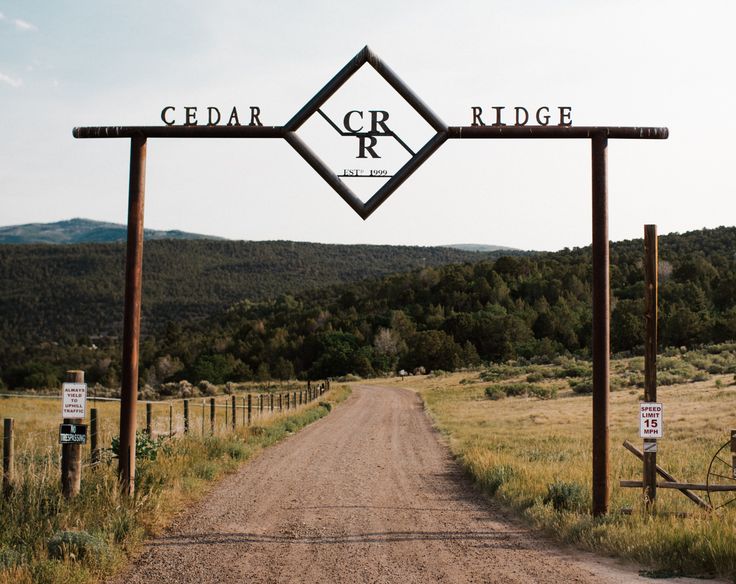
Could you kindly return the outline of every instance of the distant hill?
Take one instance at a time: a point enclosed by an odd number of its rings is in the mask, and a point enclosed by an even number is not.
[[[92,243],[109,243],[125,241],[127,236],[127,229],[125,225],[78,218],[73,219],[51,223],[34,223],[30,224],[0,227],[0,244],[31,244],[36,243],[59,244]],[[146,240],[169,239],[224,239],[219,237],[190,233],[177,230],[160,231],[160,230],[144,229],[144,236]]]
[[[483,244],[463,243],[459,243],[455,244],[448,244],[441,246],[443,247],[473,252],[492,252],[505,250],[520,251],[517,249],[503,246]]]
[[[241,300],[261,300],[414,269],[496,257],[492,254],[482,254],[446,248],[366,245],[334,245],[281,241],[261,242],[166,239],[147,242],[144,247],[142,325],[145,334],[155,334],[163,329],[167,322],[184,322],[209,316]],[[0,245],[0,343],[11,342],[19,346],[45,340],[75,339],[79,337],[118,336],[122,332],[125,243],[87,243],[62,245]]]

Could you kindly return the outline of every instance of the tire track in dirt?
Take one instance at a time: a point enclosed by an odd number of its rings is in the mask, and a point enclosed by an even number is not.
[[[215,487],[207,499],[179,517],[165,534],[150,541],[141,557],[112,582],[149,584],[178,582],[319,583],[505,583],[609,583],[648,582],[634,571],[613,566],[610,561],[559,551],[548,541],[509,519],[468,484],[430,423],[416,394],[405,390],[373,386],[354,386],[351,397],[326,417],[266,451]]]

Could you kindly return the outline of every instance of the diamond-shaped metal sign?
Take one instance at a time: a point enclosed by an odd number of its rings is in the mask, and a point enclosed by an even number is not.
[[[349,205],[361,218],[366,219],[416,170],[441,146],[448,137],[447,125],[386,65],[366,46],[293,117],[284,127],[286,140]],[[340,135],[351,135],[361,139],[361,147],[369,153],[375,141],[370,132],[361,133],[353,128],[346,117],[346,131],[341,130],[328,118],[320,108],[365,64],[369,64],[432,128],[435,133],[416,153],[386,126],[379,114],[373,113],[373,129],[380,125],[385,131],[382,135],[389,135],[402,145],[412,156],[364,203],[355,193],[297,134],[297,130],[315,114],[321,115]]]

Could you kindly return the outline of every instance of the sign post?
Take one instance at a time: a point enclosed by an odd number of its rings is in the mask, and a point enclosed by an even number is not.
[[[656,225],[645,225],[645,236],[644,240],[645,252],[645,391],[644,401],[648,404],[641,404],[642,410],[645,405],[657,404],[657,373],[656,369],[658,336],[658,245]],[[642,417],[645,412],[640,413],[640,433],[644,441],[643,478],[644,492],[647,508],[654,504],[656,498],[657,458],[656,454],[657,446],[656,439],[662,435],[661,403],[659,406],[659,418],[650,418],[646,420]],[[645,427],[647,421],[650,425],[655,423],[659,428]],[[645,435],[644,430],[649,430]]]
[[[63,423],[60,428],[60,441],[62,445],[61,475],[62,491],[64,497],[68,499],[78,495],[81,487],[81,458],[83,442],[80,438],[86,441],[86,426],[81,426],[86,414],[86,399],[87,387],[84,381],[84,371],[72,370],[66,372],[67,382],[63,384],[62,411]],[[83,435],[79,436],[83,428]],[[65,437],[70,439],[65,441]]]

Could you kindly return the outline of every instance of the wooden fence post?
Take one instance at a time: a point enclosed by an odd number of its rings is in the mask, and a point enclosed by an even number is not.
[[[5,418],[3,426],[4,427],[3,442],[3,493],[5,497],[9,496],[12,490],[14,482],[14,418]]]
[[[232,411],[231,422],[233,431],[236,427],[236,396],[232,394],[231,399]]]
[[[68,499],[77,495],[81,488],[81,463],[82,445],[78,443],[62,445],[61,476],[62,492],[64,497]],[[66,372],[66,381],[72,383],[84,383],[84,371],[74,370]],[[64,419],[64,423],[71,424],[80,424],[85,420],[68,418]]]
[[[189,414],[189,401],[190,400],[186,399],[183,401],[184,415],[184,432],[186,435],[189,431],[189,421],[190,423]]]
[[[227,399],[225,401],[225,411],[224,420],[225,424],[224,425],[226,431],[229,424],[229,403]]]
[[[146,402],[146,432],[149,437],[152,435],[152,406],[151,402]]]
[[[259,394],[259,415],[261,415],[262,417],[263,411],[263,395],[261,394]]]
[[[283,394],[281,393],[280,392],[278,401],[279,405],[279,412],[282,412],[283,410]]]
[[[270,412],[273,413],[274,409],[274,396],[272,392],[269,396],[270,404]]]
[[[90,436],[91,458],[91,462],[94,464],[99,462],[100,458],[100,453],[98,445],[98,412],[97,408],[92,408],[90,412]]]
[[[215,417],[216,407],[215,398],[210,398],[210,429],[211,427],[210,433],[213,434],[215,433],[215,424],[216,420]]]
[[[252,395],[249,393],[247,397],[247,424],[251,426],[252,414]]]
[[[169,413],[169,437],[173,437],[173,403],[170,402]]]

